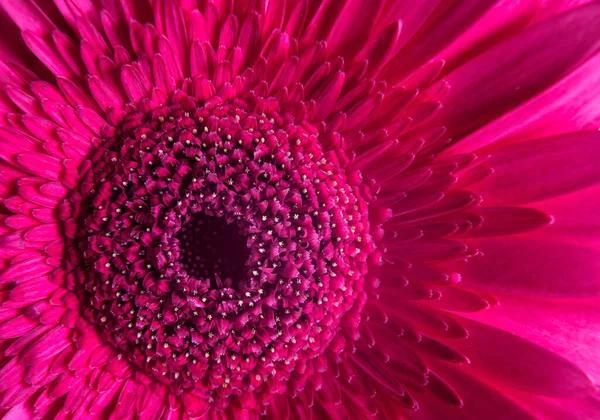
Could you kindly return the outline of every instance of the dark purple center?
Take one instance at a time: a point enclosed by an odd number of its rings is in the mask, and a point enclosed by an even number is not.
[[[246,265],[249,255],[247,244],[248,239],[235,222],[227,223],[224,218],[208,216],[197,212],[190,219],[181,229],[176,236],[179,241],[180,262],[187,273],[192,277],[209,279],[214,288],[219,287],[219,283],[227,279],[231,279],[233,288],[237,290],[248,276]]]

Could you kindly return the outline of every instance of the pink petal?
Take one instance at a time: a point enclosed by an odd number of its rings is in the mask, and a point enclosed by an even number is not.
[[[597,246],[581,244],[552,240],[538,234],[538,237],[526,238],[515,236],[496,238],[476,238],[468,241],[469,246],[478,250],[482,253],[473,257],[467,262],[452,266],[452,270],[461,273],[464,284],[477,289],[515,294],[546,296],[588,296],[600,294],[600,276],[599,251]]]
[[[133,414],[136,407],[137,399],[139,396],[139,389],[138,385],[134,379],[129,379],[123,386],[120,392],[117,403],[116,409],[114,415],[119,418],[129,418]]]
[[[92,414],[102,413],[104,409],[112,403],[115,397],[121,388],[121,384],[115,381],[107,374],[110,378],[110,382],[96,395],[89,408],[89,412]]]
[[[367,2],[359,0],[351,0],[346,2],[336,20],[332,25],[327,39],[328,47],[333,51],[344,54],[346,53],[346,49],[350,47],[356,52],[364,43],[365,35],[369,33],[381,8],[382,0],[374,0]]]
[[[19,284],[19,285],[10,291],[10,298],[15,301],[22,302],[35,302],[49,296],[57,287],[55,284],[50,282],[48,278],[40,277],[40,278]]]
[[[594,385],[584,372],[561,356],[543,347],[530,342],[510,333],[473,321],[458,318],[458,320],[470,333],[469,337],[463,341],[457,342],[456,346],[470,359],[474,371],[484,375],[487,380],[499,381],[510,386],[536,394],[549,395],[559,397],[581,397],[594,392]]]
[[[581,368],[597,382],[600,378],[600,362],[596,356],[596,350],[600,345],[600,310],[593,299],[569,300],[544,299],[499,295],[500,305],[497,309],[464,315],[469,318],[511,333],[528,340],[565,358]]]
[[[452,153],[467,153],[496,141],[511,142],[520,141],[527,138],[566,133],[600,126],[600,55],[596,55],[581,67],[562,80],[513,110],[489,123],[480,129],[454,145],[448,150]]]
[[[341,92],[344,85],[345,75],[344,73],[340,71],[328,77],[314,93],[311,99],[316,102],[317,110],[314,115],[313,118],[317,121],[323,120],[328,116],[336,102]]]
[[[175,57],[183,68],[188,68],[187,62],[188,44],[186,23],[183,17],[179,3],[173,0],[163,0],[164,26],[164,33],[168,38],[175,53]]]
[[[29,365],[57,355],[59,352],[72,345],[71,336],[71,330],[62,326],[58,326],[48,332],[24,350],[19,359],[21,364]]]
[[[49,208],[56,208],[59,200],[54,197],[45,195],[40,192],[40,188],[43,184],[39,178],[23,178],[18,181],[18,186],[19,198],[25,199],[34,204],[42,206]]]
[[[492,151],[482,150],[477,153],[483,156],[490,152],[491,156],[485,163],[494,170],[493,174],[473,187],[473,191],[480,194],[486,205],[528,203],[557,196],[586,187],[600,181],[600,167],[595,163],[600,155],[600,132],[581,132],[578,133],[540,139],[502,147]]]
[[[139,66],[133,65],[124,65],[121,71],[121,78],[123,86],[128,96],[132,103],[137,104],[142,99],[148,96],[152,88],[152,84],[141,70]]]
[[[21,152],[35,151],[40,149],[40,145],[38,141],[32,137],[27,135],[12,128],[6,127],[0,127],[0,156],[6,161],[14,163],[16,162],[16,156]]]
[[[419,410],[414,413],[413,418],[422,420],[442,418],[450,420],[475,419],[483,418],[492,419],[521,419],[534,420],[533,416],[525,409],[515,402],[503,388],[499,389],[479,378],[466,374],[462,368],[444,365],[434,367],[434,372],[446,381],[461,399],[463,404],[459,406],[446,404],[440,404],[436,396],[432,393],[425,393],[421,397],[421,402],[419,406]]]
[[[14,406],[3,416],[3,420],[20,420],[33,417],[33,410],[29,406],[29,405],[24,402]]]
[[[74,77],[74,73],[68,64],[63,59],[58,51],[56,51],[55,47],[35,33],[31,32],[23,32],[23,38],[30,49],[55,76],[70,78]]]
[[[60,228],[58,224],[47,224],[43,225],[29,229],[25,234],[25,239],[32,241],[39,242],[51,242],[61,237]]]
[[[44,263],[46,259],[43,257],[36,258],[29,258],[23,262],[14,263],[7,269],[0,273],[0,282],[28,281],[43,275],[52,270],[52,268]]]
[[[405,259],[409,261],[422,262],[431,262],[452,259],[463,258],[469,254],[469,247],[456,241],[446,240],[423,240],[420,241],[404,243],[400,242],[396,243],[390,243],[387,248],[387,256],[393,261],[400,259]]]
[[[56,30],[52,32],[52,38],[57,51],[77,77],[83,76],[85,70],[79,52],[78,45],[67,35],[60,31]]]
[[[110,107],[117,109],[120,109],[124,105],[125,99],[120,94],[110,87],[110,85],[103,80],[94,76],[88,77],[89,90],[101,108],[106,111]]]
[[[443,216],[450,213],[454,213],[470,207],[477,203],[479,199],[475,194],[467,191],[452,191],[454,192],[447,193],[441,200],[430,206],[416,211],[394,217],[394,223],[415,223],[415,222]]]
[[[82,87],[70,80],[59,77],[57,80],[58,85],[64,95],[73,106],[83,106],[96,111],[99,111],[97,104],[87,93]]]
[[[0,325],[0,338],[4,340],[11,338],[18,338],[24,335],[40,324],[37,320],[33,319],[23,316],[19,316],[15,318]]]
[[[475,229],[467,233],[467,237],[497,236],[501,236],[519,233],[539,228],[552,222],[553,219],[547,214],[538,210],[521,207],[482,207],[473,211],[482,217],[482,224]]]
[[[413,38],[417,30],[421,28],[426,21],[436,9],[442,1],[438,0],[430,0],[432,1],[408,3],[392,1],[386,3],[379,17],[381,21],[379,25],[389,24],[394,21],[400,20],[402,23],[402,31],[400,35],[399,44],[397,48],[400,48]]]
[[[30,152],[18,155],[17,159],[21,166],[33,175],[37,175],[44,178],[55,181],[58,181],[63,168],[61,161],[57,159],[40,153]]]
[[[459,138],[523,102],[554,83],[596,52],[600,46],[600,28],[594,24],[600,16],[600,5],[591,4],[551,18],[502,43],[467,63],[449,75],[446,79],[451,88],[444,100],[445,106],[435,119],[436,123],[443,122],[460,122],[460,124],[448,124],[450,137]]]
[[[5,0],[1,2],[2,6],[16,24],[24,31],[30,31],[39,34],[48,33],[54,29],[54,25],[36,3],[31,0],[24,0],[18,3]]]
[[[433,15],[428,23],[431,29],[413,37],[382,70],[382,74],[394,84],[425,63],[475,21],[492,6],[493,2],[482,2],[460,1],[452,7],[439,8],[443,11]],[[434,4],[417,8],[418,20],[422,19],[430,10],[430,8]]]

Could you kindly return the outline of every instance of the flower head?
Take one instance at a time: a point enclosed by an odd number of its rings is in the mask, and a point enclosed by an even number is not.
[[[361,289],[361,275],[366,273],[365,262],[372,248],[366,206],[356,186],[348,185],[346,176],[317,141],[318,130],[307,123],[298,127],[290,116],[284,118],[249,99],[246,104],[225,104],[217,97],[199,107],[192,97],[182,96],[147,113],[132,113],[122,124],[123,129],[110,134],[83,168],[84,179],[68,200],[71,211],[66,223],[76,226],[69,263],[76,272],[77,291],[82,302],[89,302],[83,310],[89,321],[103,328],[102,336],[148,376],[166,385],[175,394],[196,389],[222,404],[241,391],[267,393],[281,386],[281,380],[289,380],[298,360],[320,356],[335,337],[343,316],[353,307]]]
[[[272,418],[565,418],[575,412],[591,418],[600,413],[596,384],[600,368],[594,354],[599,330],[596,216],[600,153],[599,4],[485,2],[311,1],[65,0],[1,1],[7,30],[0,43],[0,413],[12,418],[255,418],[264,413]]]

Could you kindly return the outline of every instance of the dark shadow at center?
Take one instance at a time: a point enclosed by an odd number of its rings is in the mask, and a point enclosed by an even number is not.
[[[247,247],[247,238],[241,234],[236,223],[227,224],[225,219],[221,217],[214,217],[201,213],[196,213],[191,218],[182,228],[177,236],[180,242],[181,261],[189,275],[201,279],[210,279],[212,287],[219,289],[221,288],[217,283],[217,276],[224,283],[229,277],[232,281],[232,288],[237,289],[240,282],[243,282],[246,276],[245,267],[249,254]]]

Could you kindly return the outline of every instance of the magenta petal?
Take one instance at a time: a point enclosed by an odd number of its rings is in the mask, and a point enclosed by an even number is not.
[[[600,309],[593,299],[583,299],[561,300],[503,296],[498,311],[486,311],[467,315],[472,319],[503,330],[524,338],[561,356],[583,369],[596,383],[600,377],[600,364],[596,355],[600,337]]]
[[[476,375],[482,375],[489,380],[499,382],[515,388],[538,394],[559,397],[582,397],[593,394],[595,390],[594,385],[588,376],[576,366],[558,354],[512,334],[477,322],[459,318],[459,322],[471,333],[465,342],[457,345],[471,361],[472,368]]]
[[[14,22],[24,31],[30,31],[40,35],[48,33],[54,29],[54,25],[48,18],[40,7],[32,0],[23,0],[22,2],[16,3],[8,1],[4,1],[1,3],[3,8],[11,17]]]
[[[596,52],[600,46],[600,30],[594,23],[600,15],[600,6],[593,4],[570,11],[549,19],[502,43],[454,71],[445,79],[451,88],[444,100],[445,106],[436,117],[436,122],[445,121],[463,121],[460,125],[447,124],[450,136],[458,138],[470,132],[550,86]],[[551,50],[547,46],[552,44]]]
[[[481,224],[475,231],[466,234],[469,237],[502,236],[530,231],[552,223],[554,219],[545,213],[535,209],[520,207],[481,207],[474,210],[482,219]]]
[[[20,262],[16,262],[9,268],[0,273],[0,282],[17,281],[25,281],[30,280],[46,273],[52,269],[44,264],[45,259],[43,257],[33,258],[30,256],[27,260]]]
[[[59,326],[45,334],[26,349],[21,356],[20,361],[22,364],[27,365],[55,356],[62,350],[72,345],[70,338],[71,332],[69,328]]]
[[[419,67],[424,64],[446,45],[467,28],[492,6],[494,2],[476,2],[462,1],[449,8],[440,8],[439,12],[429,17],[432,29],[421,34],[417,33],[407,45],[402,48],[383,70],[384,74],[395,83],[401,80]],[[428,12],[428,6],[422,5],[417,10],[421,13],[415,13],[418,19]]]
[[[540,93],[536,96],[502,116],[494,120],[449,148],[450,153],[469,153],[479,148],[498,141],[511,143],[526,140],[529,136],[541,137],[546,135],[561,134],[578,130],[593,129],[600,125],[600,63],[600,55],[596,55],[582,66],[567,77]]]
[[[600,133],[596,132],[584,132],[534,140],[508,146],[480,150],[478,153],[484,158],[488,153],[492,156],[484,163],[494,171],[491,176],[474,186],[474,190],[480,193],[486,205],[529,203],[562,195],[575,190],[587,187],[600,181],[600,168],[595,162],[600,153]]]
[[[448,366],[443,366],[435,370],[445,377],[454,378],[448,383],[458,394],[463,396],[463,405],[458,407],[446,404],[440,405],[433,395],[427,395],[421,407],[415,414],[414,418],[423,419],[442,418],[456,420],[471,418],[476,419],[482,417],[493,419],[520,419],[535,420],[534,416],[516,402],[510,398],[510,394],[503,389],[498,389],[488,383],[466,373],[459,368]]]
[[[62,163],[56,158],[41,154],[39,153],[31,152],[29,153],[23,153],[18,155],[17,159],[24,169],[33,174],[55,181],[59,180],[62,169]]]
[[[128,96],[132,103],[137,103],[148,94],[152,86],[148,78],[138,66],[127,65],[123,67],[121,74],[121,79],[124,88]]]
[[[596,280],[600,274],[598,261],[599,251],[595,244],[581,244],[558,241],[542,237],[530,238],[513,237],[472,239],[468,241],[470,246],[479,250],[481,254],[470,259],[467,263],[459,264],[454,268],[461,273],[464,284],[483,290],[526,295],[570,297],[581,296],[595,296],[600,294],[600,283]]]

